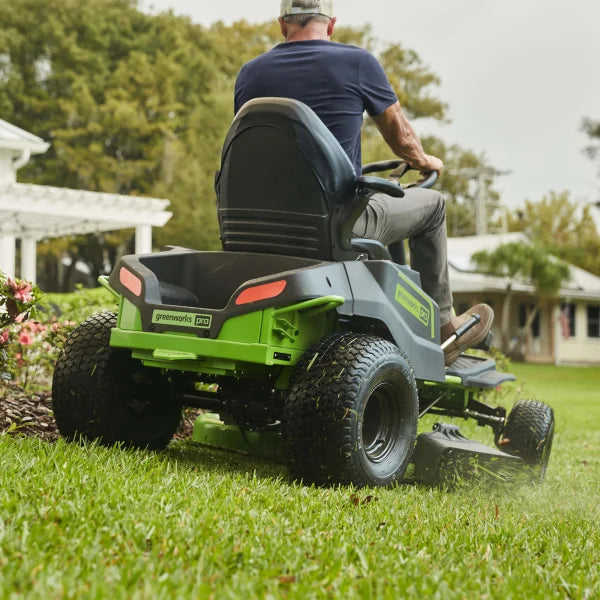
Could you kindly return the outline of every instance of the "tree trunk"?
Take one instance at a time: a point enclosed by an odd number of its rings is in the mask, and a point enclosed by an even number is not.
[[[76,265],[79,259],[79,253],[66,252],[71,260],[70,265],[64,270],[63,275],[63,279],[61,292],[65,293],[73,291],[74,287],[74,276],[76,268]]]
[[[539,303],[534,306],[534,308],[528,313],[524,327],[526,344],[525,351],[526,355],[530,353],[531,349],[531,342],[533,338],[531,328],[534,321],[540,309]]]

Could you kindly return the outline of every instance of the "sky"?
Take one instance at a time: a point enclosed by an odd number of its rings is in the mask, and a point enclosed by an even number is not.
[[[600,201],[600,177],[598,166],[581,153],[588,140],[580,130],[582,118],[586,116],[600,120],[600,0],[431,0],[411,3],[400,0],[336,0],[335,6],[339,24],[359,26],[369,23],[376,38],[383,42],[399,43],[416,51],[424,62],[443,81],[436,94],[449,105],[450,124],[444,125],[418,121],[414,126],[421,135],[433,133],[452,143],[485,155],[495,168],[512,172],[497,179],[497,188],[507,206],[518,207],[527,199],[537,201],[550,191],[570,191],[572,199],[585,204]],[[153,13],[168,10],[191,17],[193,21],[205,25],[221,20],[227,23],[241,19],[253,22],[263,22],[278,16],[279,0],[141,0],[141,7]]]

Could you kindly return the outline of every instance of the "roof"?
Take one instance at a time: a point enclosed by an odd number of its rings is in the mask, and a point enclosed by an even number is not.
[[[448,257],[450,281],[454,292],[502,292],[506,290],[509,282],[509,278],[488,275],[478,272],[470,257],[479,250],[492,250],[502,244],[529,240],[523,233],[492,234],[448,239]],[[565,298],[600,299],[600,277],[588,272],[573,265],[569,265],[571,277],[570,281],[564,283],[558,295]],[[530,282],[522,280],[512,280],[512,291],[530,294],[535,293],[535,288]]]
[[[11,183],[0,186],[0,235],[4,234],[39,239],[69,235],[77,235],[135,227],[139,225],[162,226],[171,218],[172,213],[165,210],[170,204],[169,200],[86,191],[29,184]]]
[[[0,149],[6,149],[21,152],[27,150],[34,154],[44,153],[50,146],[42,139],[18,127],[0,119]]]

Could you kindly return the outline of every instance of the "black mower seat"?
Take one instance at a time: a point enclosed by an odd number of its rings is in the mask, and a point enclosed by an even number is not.
[[[224,144],[220,171],[216,178],[218,213],[223,249],[229,251],[286,255],[332,261],[357,259],[362,250],[354,250],[351,243],[352,228],[373,193],[380,191],[400,197],[404,194],[401,187],[384,179],[356,175],[352,163],[334,136],[312,110],[301,102],[283,98],[261,98],[246,103],[236,116]]]

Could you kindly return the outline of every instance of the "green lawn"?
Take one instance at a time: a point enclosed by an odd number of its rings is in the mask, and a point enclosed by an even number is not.
[[[515,365],[513,370],[521,379],[506,396],[509,406],[516,397],[536,397],[555,406],[558,428],[546,483],[542,487],[466,485],[453,491],[406,486],[389,490],[313,489],[288,482],[284,468],[245,457],[180,443],[159,454],[58,444],[48,445],[33,439],[0,438],[0,598],[331,598],[545,598],[598,598],[600,593],[600,397],[600,370]]]

